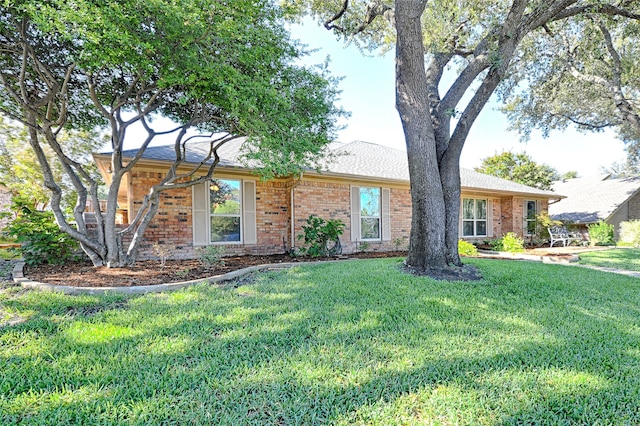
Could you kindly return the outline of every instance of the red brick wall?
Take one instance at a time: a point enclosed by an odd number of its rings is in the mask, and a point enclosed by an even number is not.
[[[303,241],[297,239],[298,235],[302,235],[302,226],[306,224],[308,217],[313,214],[324,219],[339,219],[343,221],[346,226],[343,234],[340,240],[345,252],[350,243],[350,185],[348,184],[303,180],[294,184],[293,192],[294,200],[294,212],[295,234],[293,243],[294,247],[302,247]]]
[[[283,253],[289,249],[289,228],[290,193],[287,182],[278,181],[264,182],[256,181],[256,221],[258,233],[258,245],[225,244],[225,254],[230,255]],[[193,246],[192,199],[192,188],[169,190],[161,194],[159,210],[146,231],[140,249],[139,259],[155,258],[152,251],[154,243],[169,245],[175,248],[173,258],[192,258],[197,256]],[[161,173],[134,171],[131,175],[134,214],[141,207],[144,196],[152,185],[158,183],[164,175]]]
[[[292,246],[300,248],[302,241],[297,240],[308,217],[312,214],[328,219],[340,219],[347,225],[341,238],[344,254],[358,251],[357,242],[351,241],[350,192],[351,185],[347,183],[308,179],[297,182],[283,181],[256,182],[256,219],[258,240],[257,245],[225,244],[225,254],[230,255],[286,253]],[[145,233],[140,252],[140,259],[153,258],[152,247],[155,242],[175,247],[174,258],[192,258],[198,256],[193,247],[192,200],[192,188],[166,191],[160,196],[160,209]],[[369,250],[376,251],[407,249],[411,223],[411,192],[408,188],[390,188],[391,241],[369,242]],[[499,237],[508,232],[515,232],[522,236],[523,224],[523,198],[506,197],[492,201],[493,215],[493,237]],[[143,198],[150,186],[159,182],[164,174],[144,171],[132,171],[131,178],[134,211],[139,209]],[[295,215],[295,234],[292,240],[290,216],[292,186],[294,195]],[[548,202],[542,201],[542,210],[547,211]]]

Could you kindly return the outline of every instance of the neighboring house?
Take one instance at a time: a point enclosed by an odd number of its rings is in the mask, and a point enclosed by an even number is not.
[[[640,177],[630,178],[613,178],[609,175],[601,175],[593,177],[578,178],[555,182],[552,188],[557,192],[565,195],[566,199],[549,206],[549,214],[552,218],[576,225],[584,232],[589,224],[595,223],[601,220],[614,225],[615,239],[619,237],[619,226],[621,222],[634,219],[640,219]]]
[[[227,145],[219,152],[221,159],[210,185],[201,185],[163,193],[158,213],[145,234],[147,245],[141,249],[141,257],[150,257],[150,246],[155,242],[176,246],[182,257],[194,257],[194,248],[211,244],[223,244],[227,254],[268,254],[283,253],[301,244],[296,238],[309,215],[342,220],[347,225],[341,241],[345,253],[357,251],[359,242],[367,241],[371,250],[394,250],[399,245],[406,249],[411,223],[411,203],[407,157],[404,151],[364,142],[354,142],[346,144],[334,144],[331,149],[339,155],[328,164],[323,172],[307,171],[300,178],[286,177],[263,182],[238,162],[239,143]],[[480,240],[499,237],[510,231],[524,237],[535,231],[535,214],[547,211],[549,201],[562,198],[554,192],[542,190],[464,169],[461,171],[462,191],[460,227],[461,239]],[[121,188],[118,203],[129,218],[133,217],[149,187],[161,180],[174,157],[173,146],[149,147],[138,164],[127,176]],[[110,154],[95,154],[94,159],[108,183]],[[204,152],[209,145],[192,145],[189,152]],[[133,150],[124,153],[125,158],[131,158],[137,151]],[[197,157],[186,157],[192,162]]]

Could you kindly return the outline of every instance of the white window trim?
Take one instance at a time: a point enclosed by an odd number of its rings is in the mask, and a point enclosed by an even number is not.
[[[388,188],[372,186],[365,186],[353,185],[350,187],[351,217],[351,241],[355,243],[361,241],[391,241],[391,216],[390,212],[391,190]],[[360,188],[378,188],[380,191],[380,215],[379,219],[380,233],[380,237],[371,239],[361,239],[361,232],[360,199]]]
[[[211,212],[209,183],[205,183],[198,185],[192,186],[192,219],[193,241],[193,246],[222,245],[252,245],[257,243],[255,201],[255,196],[256,182],[253,180],[245,180],[236,178],[215,177],[214,180],[231,180],[239,182],[240,214],[215,214]],[[211,241],[211,217],[240,217],[240,241]],[[253,200],[253,209],[249,211],[245,198],[252,192]],[[247,230],[247,226],[252,226],[251,234],[255,240],[248,241]],[[197,207],[200,202],[204,202],[203,208]],[[199,222],[205,229],[197,229]],[[206,234],[206,238],[202,238],[201,232]],[[197,200],[195,199],[202,197],[202,199]]]
[[[243,231],[244,233],[244,222],[243,218],[244,204],[243,195],[244,197],[243,179],[224,178],[218,177],[211,180],[230,181],[235,181],[239,183],[239,196],[240,210],[238,214],[216,214],[211,211],[210,196],[210,190],[205,191],[207,195],[207,204],[209,207],[209,217],[208,221],[209,227],[208,233],[209,245],[236,245],[243,244],[244,238]],[[239,241],[211,241],[211,217],[231,217],[240,219],[240,234]]]
[[[380,187],[366,186],[359,187],[360,197],[360,203],[362,200],[362,189],[378,189],[378,200],[379,212],[377,216],[369,215],[365,216],[361,214],[362,209],[360,204],[360,224],[359,241],[382,241],[382,191]],[[378,232],[379,236],[374,238],[363,238],[362,233],[362,219],[378,219]]]
[[[535,235],[535,230],[534,233],[529,233],[529,222],[537,222],[537,216],[539,213],[539,204],[538,200],[529,199],[525,199],[523,205],[523,215],[524,225],[523,234],[526,236],[530,236]],[[529,202],[533,202],[535,206],[535,215],[533,219],[529,219],[527,214],[528,212],[527,208]]]
[[[492,207],[490,198],[482,198],[462,197],[460,203],[460,234],[462,238],[473,238],[490,237],[492,234],[492,223],[490,220],[491,215],[490,212]],[[473,207],[474,219],[464,219],[464,200],[473,200]],[[486,201],[486,219],[476,219],[477,209],[477,200]],[[464,235],[464,222],[473,222],[473,235]],[[486,231],[484,235],[480,235],[476,234],[476,222],[485,222],[485,229]]]

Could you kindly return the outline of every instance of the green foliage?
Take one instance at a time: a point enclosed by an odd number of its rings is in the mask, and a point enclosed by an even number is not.
[[[489,242],[488,242],[490,246],[492,251],[499,251],[497,252],[503,251],[502,238],[496,238],[489,240]]]
[[[175,247],[171,245],[167,245],[158,243],[154,243],[152,246],[152,251],[154,255],[160,259],[162,269],[166,264],[166,260],[172,256],[175,251]]]
[[[204,246],[197,249],[198,258],[202,265],[206,268],[214,268],[217,266],[223,266],[225,263],[222,258],[225,252],[224,246],[218,245],[207,245],[209,246]]]
[[[510,232],[500,238],[492,240],[490,243],[493,251],[498,251],[514,253],[524,252],[524,240],[516,235],[514,232]]]
[[[84,0],[71,2],[59,1],[21,0],[5,3],[0,10],[0,112],[32,127],[27,140],[38,157],[45,184],[52,192],[50,208],[54,211],[60,226],[79,239],[95,264],[125,265],[134,262],[141,239],[135,239],[127,249],[120,243],[135,233],[142,235],[156,213],[155,209],[142,209],[144,217],[128,226],[123,235],[113,231],[115,218],[108,217],[99,241],[81,226],[72,233],[73,224],[63,219],[63,209],[58,205],[59,191],[68,192],[53,162],[59,162],[78,197],[70,203],[81,209],[86,203],[86,194],[95,201],[98,185],[84,161],[80,161],[62,135],[67,131],[99,128],[106,131],[112,153],[110,160],[102,159],[110,166],[109,208],[117,203],[117,195],[127,168],[132,168],[154,138],[165,131],[155,120],[159,115],[175,122],[173,135],[176,168],[185,163],[185,151],[194,169],[184,175],[201,177],[187,182],[194,185],[210,178],[217,163],[215,149],[232,140],[242,139],[239,160],[249,165],[263,178],[301,173],[326,158],[325,148],[333,139],[338,120],[347,114],[333,103],[338,94],[338,80],[330,76],[326,66],[308,67],[300,65],[305,48],[291,39],[285,28],[281,10],[274,1],[267,0],[201,1],[177,0],[99,2]],[[137,138],[141,144],[136,156],[123,162],[124,139],[130,125],[136,124],[147,134]],[[165,179],[146,194],[151,204],[164,192],[176,188],[175,168],[169,168]],[[203,145],[204,149],[192,148],[196,140]],[[46,154],[56,152],[53,160]]]
[[[614,226],[603,221],[588,225],[589,237],[591,245],[600,246],[605,246],[614,244]]]
[[[400,238],[400,237],[393,239],[393,243],[396,251],[400,251],[407,248],[406,247],[407,242],[405,237]]]
[[[502,243],[503,251],[513,253],[518,253],[524,251],[524,240],[516,235],[515,233],[511,232],[502,237]]]
[[[552,182],[558,179],[558,172],[550,166],[536,163],[530,156],[525,153],[521,153],[515,154],[511,152],[504,152],[490,157],[484,158],[480,167],[475,168],[476,171],[495,176],[515,182],[550,191]]]
[[[549,238],[549,233],[548,228],[558,227],[559,226],[564,226],[562,221],[552,219],[548,214],[549,213],[544,212],[537,215],[536,220],[539,226],[537,226],[539,233],[540,238],[547,239]]]
[[[30,201],[15,196],[12,200],[12,209],[16,214],[14,219],[6,226],[4,231],[7,235],[14,236],[17,242],[22,244],[21,250],[25,263],[32,265],[41,264],[62,264],[70,260],[76,259],[78,255],[78,243],[67,234],[61,231],[55,222],[52,212],[48,211],[38,211],[33,208]]]
[[[325,220],[312,214],[306,221],[306,225],[302,225],[303,234],[298,235],[298,240],[304,240],[304,244],[307,246],[300,249],[301,253],[314,257],[319,257],[339,254],[341,251],[339,236],[343,234],[345,224],[339,219],[333,219]]]
[[[640,247],[640,220],[633,220],[629,221],[625,221],[621,222],[620,227],[620,239],[619,243],[627,243],[636,247]]]
[[[2,325],[0,352],[2,367],[0,425],[102,424],[323,425],[477,424],[614,425],[640,423],[638,357],[640,318],[636,312],[640,302],[637,279],[587,269],[527,262],[475,259],[466,261],[482,270],[483,282],[444,282],[402,273],[398,259],[379,259],[309,266],[255,274],[249,283],[238,282],[231,286],[200,285],[174,292],[131,297],[59,294],[31,291],[0,291],[0,305],[23,321],[16,325]]]
[[[478,255],[478,251],[476,247],[476,246],[469,242],[464,240],[459,240],[458,243],[458,253],[462,256],[470,257],[474,257]]]
[[[358,250],[362,252],[367,252],[371,247],[371,243],[368,241],[359,241],[358,244]]]

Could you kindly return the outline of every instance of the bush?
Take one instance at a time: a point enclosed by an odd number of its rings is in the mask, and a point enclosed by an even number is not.
[[[224,261],[222,258],[226,249],[222,246],[218,245],[209,245],[197,249],[198,256],[201,263],[205,268],[212,268],[216,266],[224,266]]]
[[[503,251],[513,253],[518,253],[524,251],[524,240],[516,235],[515,233],[509,231],[502,239]]]
[[[16,242],[21,243],[21,252],[26,264],[30,265],[47,264],[62,264],[70,260],[76,260],[79,256],[79,244],[65,232],[61,231],[55,221],[53,213],[49,211],[39,211],[32,208],[27,200],[19,197],[13,197],[12,202],[12,208],[16,213],[16,217],[5,227],[4,234],[16,237]]]
[[[464,240],[459,240],[458,243],[458,252],[460,256],[474,257],[478,255],[478,251],[476,247],[476,246],[469,242]]]
[[[498,239],[493,239],[488,241],[488,243],[490,246],[492,251],[503,251],[502,238],[496,238]]]
[[[588,226],[590,241],[593,246],[597,245],[601,246],[612,245],[614,242],[614,226],[603,221],[599,221],[598,223],[591,224]]]
[[[340,254],[342,252],[339,237],[343,233],[345,225],[340,219],[333,219],[325,220],[316,216],[312,215],[306,221],[307,225],[302,225],[303,234],[298,235],[298,240],[304,239],[304,244],[307,246],[300,249],[301,254],[306,254],[312,257],[317,257]]]
[[[633,220],[621,222],[620,227],[620,238],[619,245],[630,245],[636,247],[640,247],[640,220]]]
[[[552,219],[547,213],[541,213],[536,216],[537,223],[538,221],[540,231],[539,234],[540,238],[545,239],[545,240],[549,238],[548,228],[558,227],[563,225],[562,221]]]

